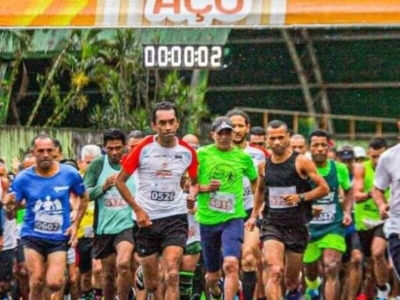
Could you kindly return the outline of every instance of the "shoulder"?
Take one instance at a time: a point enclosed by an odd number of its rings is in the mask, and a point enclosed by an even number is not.
[[[337,161],[333,161],[333,162],[335,166],[338,171],[345,171],[347,170],[348,172],[347,166],[343,163]],[[358,164],[357,167],[362,167],[362,168],[364,167],[360,164]]]
[[[99,166],[103,166],[103,164],[105,159],[105,155],[102,155],[96,158],[90,163],[89,168],[91,167],[93,168],[97,168]]]

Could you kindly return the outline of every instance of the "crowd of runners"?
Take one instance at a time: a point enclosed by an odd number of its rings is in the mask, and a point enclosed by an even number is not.
[[[272,120],[266,128],[252,126],[248,115],[244,111],[234,109],[214,119],[211,128],[212,144],[200,145],[198,137],[190,134],[178,137],[179,110],[172,102],[161,102],[156,104],[151,116],[151,126],[156,134],[147,136],[137,129],[128,134],[118,128],[104,131],[102,145],[84,145],[76,159],[64,158],[60,142],[45,133],[35,136],[22,162],[13,161],[13,170],[7,171],[7,162],[0,160],[1,199],[0,299],[47,299],[164,300],[237,299],[243,300],[318,299],[333,300],[400,299],[399,277],[400,263],[400,144],[390,147],[384,138],[374,137],[366,147],[344,145],[337,149],[329,132],[318,129],[306,136],[290,134],[290,128],[282,121]]]

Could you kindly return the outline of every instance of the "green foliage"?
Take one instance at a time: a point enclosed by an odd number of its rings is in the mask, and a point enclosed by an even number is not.
[[[181,127],[183,131],[198,134],[201,119],[209,116],[208,107],[204,104],[205,84],[186,84],[177,70],[161,76],[157,70],[151,72],[143,68],[140,33],[139,29],[117,29],[108,31],[95,29],[66,30],[64,38],[58,42],[58,50],[54,55],[51,65],[42,74],[38,74],[36,79],[40,86],[39,93],[29,117],[25,125],[29,126],[36,125],[48,127],[61,127],[72,112],[76,114],[81,111],[86,114],[81,118],[88,120],[96,128],[101,129],[113,127],[117,127],[127,130],[138,129],[150,132],[150,112],[154,103],[166,99],[175,102],[182,112]],[[15,59],[12,69],[14,76],[1,84],[9,87],[10,94],[6,100],[11,97],[12,85],[18,77],[19,67],[25,56],[29,54],[29,43],[34,31],[21,30],[7,32],[9,36],[0,33],[0,44],[5,40],[12,42],[18,41],[20,48],[25,50],[24,55],[20,55],[20,60]],[[38,124],[36,117],[43,107],[52,110],[45,124]],[[91,89],[97,89],[103,96],[99,99],[93,99],[86,93],[89,85]],[[23,110],[23,102],[17,108]],[[88,113],[87,107],[91,108]]]

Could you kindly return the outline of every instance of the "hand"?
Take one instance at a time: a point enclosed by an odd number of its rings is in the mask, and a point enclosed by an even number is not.
[[[313,205],[312,208],[312,216],[315,218],[319,217],[323,210],[324,209],[320,206]]]
[[[220,180],[218,180],[212,179],[208,187],[209,191],[210,192],[214,192],[219,190],[221,184]]]
[[[106,191],[112,187],[115,186],[116,178],[117,178],[117,174],[113,174],[115,175],[112,175],[108,177],[107,178],[103,186],[103,191]]]
[[[346,212],[344,212],[343,221],[343,225],[348,226],[353,222],[352,218],[350,213]]]
[[[251,217],[246,221],[245,225],[245,229],[249,231],[253,231],[256,223],[256,219],[255,217]]]
[[[2,251],[4,245],[4,241],[3,236],[0,236],[0,251]]]
[[[390,208],[388,204],[386,203],[379,205],[379,209],[380,215],[383,220],[388,218],[389,208]]]
[[[71,245],[71,247],[77,243],[77,228],[75,224],[73,224],[68,228],[67,229],[65,233],[66,236],[70,236],[70,238],[68,242],[69,245]]]
[[[20,170],[19,169],[21,164],[21,162],[18,157],[14,157],[12,160],[12,168],[15,174],[16,173]]]
[[[186,199],[187,205],[187,209],[189,210],[193,210],[195,206],[195,197],[188,195]]]
[[[136,213],[136,219],[137,223],[140,228],[147,227],[151,226],[153,224],[150,219],[147,213],[143,210],[140,210],[134,213]]]
[[[298,194],[287,194],[289,195],[284,195],[283,198],[286,203],[290,205],[294,205],[298,204],[301,200],[300,199],[300,195]]]
[[[6,193],[3,197],[2,202],[5,207],[9,210],[14,209],[16,204],[15,196],[15,192],[10,192],[12,193]]]

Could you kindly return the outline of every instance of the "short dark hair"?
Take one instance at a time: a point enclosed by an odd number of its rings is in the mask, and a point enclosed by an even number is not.
[[[326,131],[322,129],[315,129],[317,130],[312,131],[309,136],[309,144],[311,144],[311,141],[312,137],[325,137],[327,140],[328,143],[330,140],[330,134]]]
[[[254,126],[250,128],[250,135],[266,136],[265,135],[266,133],[264,128],[260,126]]]
[[[276,128],[284,127],[286,130],[287,132],[288,128],[286,123],[280,120],[271,120],[273,121],[269,122],[267,128],[278,129]]]
[[[176,118],[179,120],[177,107],[176,106],[174,103],[166,101],[162,101],[164,102],[160,102],[156,103],[152,113],[152,122],[155,123],[156,123],[156,115],[157,111],[162,110],[174,110]]]
[[[62,145],[60,141],[61,140],[59,140],[55,138],[53,138],[54,146],[56,148],[58,148],[60,153],[62,153]]]
[[[49,135],[45,133],[41,133],[37,135],[32,139],[31,144],[31,148],[34,148],[35,146],[36,141],[40,139],[51,139],[53,143],[53,144],[55,148],[55,143],[53,138]]]
[[[103,144],[105,145],[108,141],[113,140],[121,140],[124,145],[126,142],[126,136],[125,132],[121,129],[112,128],[107,130],[106,130],[103,135]]]
[[[249,115],[245,112],[239,109],[232,109],[226,113],[226,116],[230,118],[230,117],[235,116],[240,116],[244,118],[245,120],[246,125],[250,124],[250,119]]]
[[[386,140],[384,138],[380,137],[373,137],[369,143],[369,148],[376,150],[384,148],[388,148],[388,144]]]
[[[143,131],[139,130],[134,130],[130,132],[128,136],[128,140],[130,138],[143,138],[145,137],[145,133]]]

